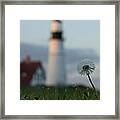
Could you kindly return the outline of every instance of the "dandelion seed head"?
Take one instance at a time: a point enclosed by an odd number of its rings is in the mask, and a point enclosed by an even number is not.
[[[81,61],[80,62],[77,67],[77,69],[79,73],[79,74],[83,75],[92,73],[92,71],[93,73],[95,69],[95,65],[91,60],[87,59],[85,59]]]

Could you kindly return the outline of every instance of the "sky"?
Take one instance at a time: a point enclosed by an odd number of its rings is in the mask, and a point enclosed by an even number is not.
[[[100,21],[98,20],[64,20],[62,21],[63,35],[65,40],[64,43],[65,48],[70,48],[74,49],[78,48],[87,49],[92,49],[96,52],[99,57],[100,53]],[[20,25],[20,35],[21,43],[26,43],[34,45],[37,45],[48,46],[50,36],[50,32],[51,22],[50,20],[21,20]]]

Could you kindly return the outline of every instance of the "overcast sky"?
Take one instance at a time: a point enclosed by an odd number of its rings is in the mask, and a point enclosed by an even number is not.
[[[91,48],[91,49],[95,50],[99,57],[100,47],[100,22],[97,20],[63,20],[63,24],[62,24],[64,35],[65,40],[64,44],[66,48],[80,48],[87,49]],[[28,43],[34,45],[34,44],[37,45],[48,46],[48,42],[50,37],[50,29],[51,21],[47,20],[21,20],[20,25],[20,31],[21,43]]]

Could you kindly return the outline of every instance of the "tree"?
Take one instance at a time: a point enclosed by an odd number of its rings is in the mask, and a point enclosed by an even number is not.
[[[93,82],[92,81],[91,76],[90,78],[90,74],[94,72],[95,68],[95,64],[91,61],[87,59],[83,60],[79,63],[81,64],[78,64],[78,70],[79,74],[83,75],[87,75],[89,81],[94,90],[95,90],[95,86]]]

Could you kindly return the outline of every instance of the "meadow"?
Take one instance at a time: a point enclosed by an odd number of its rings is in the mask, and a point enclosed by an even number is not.
[[[23,100],[99,100],[100,98],[100,92],[88,87],[82,86],[65,86],[67,87],[58,86],[54,87],[54,86],[49,87],[47,86],[37,86],[35,87],[21,87],[20,92],[20,99]]]

